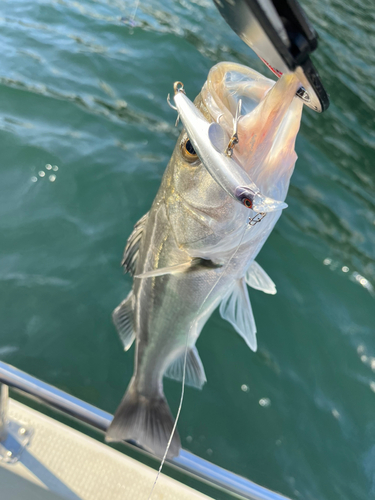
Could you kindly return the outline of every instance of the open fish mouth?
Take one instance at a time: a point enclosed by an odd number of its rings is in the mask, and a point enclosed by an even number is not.
[[[213,121],[219,124],[230,138],[233,133],[233,124],[239,104],[241,100],[241,114],[237,125],[238,141],[233,150],[233,158],[243,169],[264,195],[284,202],[297,157],[295,150],[295,141],[300,125],[303,102],[294,96],[300,84],[297,77],[292,74],[284,75],[276,82],[265,77],[251,68],[234,63],[218,63],[211,69],[206,82],[201,92],[202,106]]]

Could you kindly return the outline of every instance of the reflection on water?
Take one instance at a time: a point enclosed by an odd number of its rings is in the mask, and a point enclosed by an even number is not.
[[[346,274],[347,272],[349,279],[356,283],[357,283],[367,290],[373,295],[374,293],[374,288],[372,284],[363,276],[356,271],[352,271],[349,267],[345,265],[341,266],[338,261],[334,261],[330,258],[326,258],[323,260],[323,264],[329,267],[332,271],[337,271],[335,270],[341,271]]]
[[[135,3],[122,0],[39,0],[34,2],[5,0],[0,4],[0,136],[3,150],[0,171],[0,303],[2,323],[0,358],[110,412],[114,411],[133,372],[132,352],[124,354],[111,323],[110,313],[130,288],[130,279],[121,275],[120,262],[125,242],[135,222],[149,209],[178,136],[174,113],[165,102],[175,80],[183,81],[191,96],[198,93],[212,64],[226,59],[248,65],[270,77],[265,67],[227,27],[209,0],[179,1],[142,0],[132,21]],[[372,0],[315,2],[303,3],[320,36],[320,46],[313,59],[331,96],[331,108],[321,116],[305,109],[297,150],[299,156],[287,201],[289,205],[258,259],[277,285],[278,294],[273,297],[250,291],[258,332],[259,351],[254,355],[218,314],[214,314],[197,342],[209,383],[199,392],[188,388],[179,427],[185,449],[294,498],[334,500],[367,500],[374,495],[375,334],[374,307],[375,265],[375,85],[373,77],[375,64],[374,7]],[[174,381],[165,381],[168,399],[176,410],[181,389]]]

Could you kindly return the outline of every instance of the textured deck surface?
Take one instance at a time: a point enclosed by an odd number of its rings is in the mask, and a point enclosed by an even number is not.
[[[34,484],[20,476],[13,473],[9,467],[6,468],[0,467],[0,479],[1,491],[0,496],[1,500],[64,500],[64,498]]]
[[[30,445],[23,451],[20,462],[4,467],[43,487],[49,489],[62,497],[77,500],[147,500],[156,475],[154,470],[93,439],[17,402],[10,400],[10,418],[21,422],[34,430]],[[168,477],[161,475],[151,500],[210,500],[208,497]]]

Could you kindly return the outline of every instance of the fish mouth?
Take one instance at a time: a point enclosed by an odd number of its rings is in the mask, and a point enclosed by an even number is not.
[[[236,111],[238,100],[242,98],[242,116],[252,112],[264,98],[275,82],[270,79],[265,77],[256,71],[246,66],[235,63],[222,62],[212,67],[208,75],[207,80],[202,90],[202,96],[209,112],[212,118],[217,121],[220,116],[220,124],[231,132],[233,119]]]
[[[233,122],[240,99],[242,103],[240,118],[238,122],[238,144],[234,147],[233,158],[237,161],[265,195],[284,201],[297,157],[295,150],[295,141],[300,125],[303,102],[294,96],[300,84],[297,77],[292,74],[282,76],[276,83],[251,68],[239,64],[223,62],[218,64],[211,69],[201,93],[202,103],[212,120],[220,124],[231,138],[233,131]]]

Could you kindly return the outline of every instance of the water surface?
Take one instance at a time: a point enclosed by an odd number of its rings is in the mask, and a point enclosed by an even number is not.
[[[123,248],[135,222],[149,209],[178,135],[174,113],[165,103],[175,79],[183,81],[191,97],[197,95],[212,65],[224,59],[249,65],[269,76],[268,71],[226,25],[209,0],[142,0],[131,24],[135,3],[121,0],[3,0],[0,5],[0,236],[0,358],[107,411],[114,412],[133,370],[133,352],[123,353],[110,319],[111,311],[130,291],[131,279],[121,273],[120,262]],[[306,109],[297,145],[298,160],[287,200],[289,206],[257,259],[277,284],[278,294],[272,297],[253,290],[249,291],[258,328],[259,351],[253,354],[231,327],[216,312],[203,330],[197,345],[209,380],[202,392],[188,388],[178,429],[185,449],[295,499],[347,500],[375,498],[375,225],[375,35],[375,8],[372,0],[315,0],[304,5],[321,38],[314,60],[331,97],[331,107],[323,116]],[[172,409],[177,409],[181,387],[167,380],[164,387]]]

